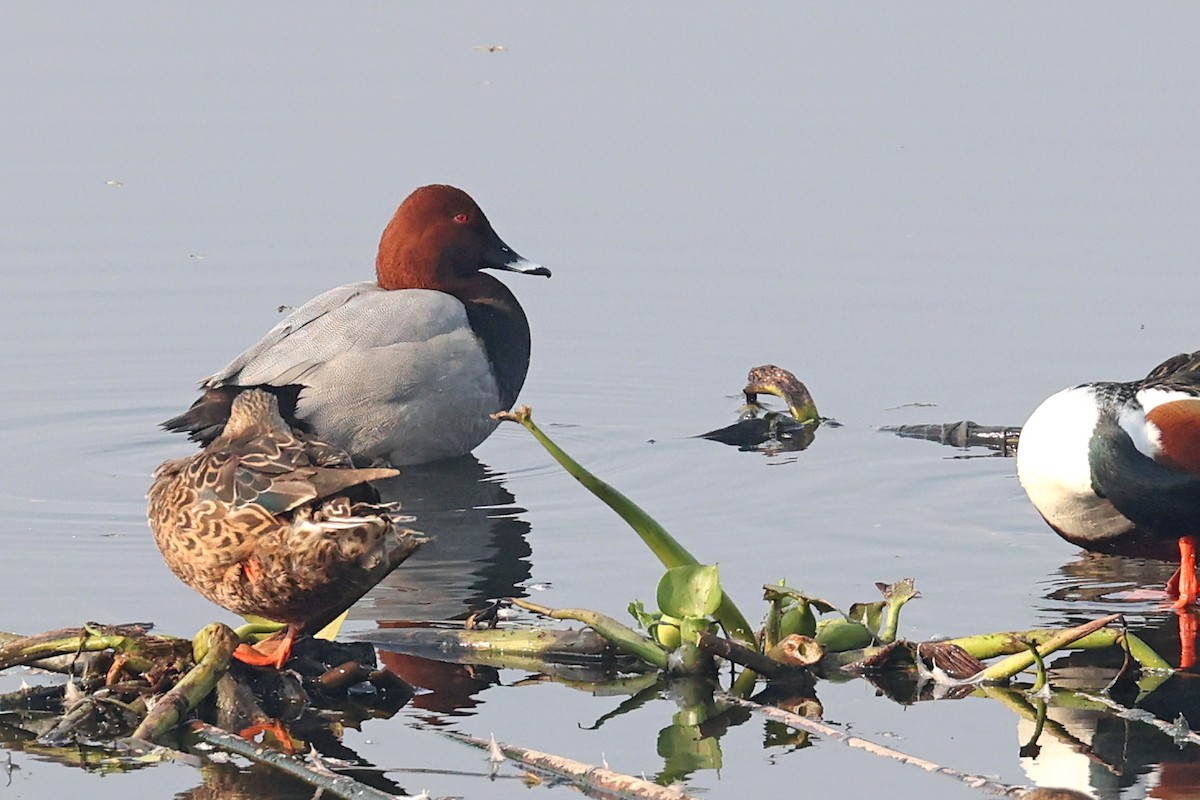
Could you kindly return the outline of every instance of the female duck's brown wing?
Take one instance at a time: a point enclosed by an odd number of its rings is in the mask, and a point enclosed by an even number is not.
[[[357,469],[332,465],[341,461],[328,445],[295,435],[279,415],[273,396],[252,389],[237,396],[225,432],[195,456],[161,465],[149,493],[149,515],[153,533],[168,565],[185,582],[210,599],[238,613],[252,613],[295,623],[351,597],[350,603],[407,557],[420,541],[397,528],[398,519],[392,508],[358,503],[356,497],[375,495],[366,482],[399,474],[393,469]]]
[[[347,454],[323,442],[298,435],[280,417],[272,396],[259,390],[251,390],[238,395],[226,431],[204,450],[212,465],[206,468],[221,473],[212,480],[221,499],[235,506],[258,505],[275,514],[285,514],[306,504],[334,496],[366,483],[398,475],[398,470],[381,468],[354,469]],[[361,499],[372,500],[377,498],[372,490],[357,493]]]

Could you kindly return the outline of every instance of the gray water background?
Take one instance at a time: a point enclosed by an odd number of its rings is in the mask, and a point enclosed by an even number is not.
[[[48,3],[9,6],[0,34],[0,453],[0,627],[38,631],[83,622],[147,619],[179,635],[229,615],[202,600],[165,570],[145,527],[143,495],[155,465],[190,448],[155,425],[193,400],[193,385],[266,331],[282,306],[372,274],[377,236],[398,202],[418,184],[447,181],[471,192],[509,245],[555,271],[552,280],[506,277],[532,322],[535,355],[521,399],[568,451],[644,506],[704,560],[719,561],[725,588],[751,609],[762,583],[780,579],[843,603],[874,598],[873,582],[913,576],[924,597],[905,612],[903,635],[915,637],[1061,623],[1115,608],[1078,599],[1080,585],[1163,580],[1170,567],[1085,559],[1049,531],[1026,502],[1007,459],[953,459],[954,451],[877,432],[879,425],[964,420],[1017,425],[1048,393],[1082,380],[1134,378],[1168,355],[1200,346],[1195,330],[1198,187],[1196,9],[1188,5],[1003,4],[721,5],[218,4],[89,7]],[[492,479],[443,502],[467,532],[486,516],[511,520],[490,546],[520,550],[500,571],[546,604],[591,607],[619,616],[630,599],[651,600],[660,569],[621,523],[559,470],[521,429],[505,426],[475,453]],[[430,721],[648,775],[660,768],[653,740],[674,706],[579,731],[617,702],[546,685],[488,689],[463,717],[408,711],[347,738],[375,763],[478,769],[478,756],[419,729]],[[982,700],[899,708],[854,683],[820,688],[827,717],[940,762],[1022,783],[1046,772],[1018,756],[1014,716]],[[790,796],[798,780],[818,794],[896,790],[935,797],[969,796],[965,788],[828,744],[788,754],[762,749],[762,723],[752,720],[723,738],[724,768],[692,776],[709,797]],[[768,458],[689,437],[733,420],[747,368],[771,361],[795,371],[842,429],[822,430],[808,452]],[[8,796],[169,796],[200,783],[194,770],[168,766],[108,780],[21,756]],[[490,797],[526,796],[517,786],[426,776],[400,779],[411,791]],[[457,532],[413,570],[455,572]],[[1122,780],[1104,796],[1142,797],[1157,775]],[[360,629],[396,602],[386,590],[355,614]],[[1101,787],[1108,780],[1064,756],[1065,774]],[[1120,608],[1166,621],[1150,604]],[[438,580],[419,597],[436,607]]]

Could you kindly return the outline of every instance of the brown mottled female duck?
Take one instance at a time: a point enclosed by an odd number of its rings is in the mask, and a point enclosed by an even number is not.
[[[394,506],[381,505],[370,482],[399,474],[391,468],[355,469],[345,451],[292,430],[281,417],[276,397],[258,389],[242,392],[234,400],[225,430],[202,451],[187,458],[165,462],[158,469],[149,492],[149,523],[167,564],[178,577],[208,599],[238,614],[260,616],[289,625],[282,642],[239,647],[237,657],[250,664],[283,666],[296,635],[321,629],[407,558],[425,540],[417,533],[399,528]]]

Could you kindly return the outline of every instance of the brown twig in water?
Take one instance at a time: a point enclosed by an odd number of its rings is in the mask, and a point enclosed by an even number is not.
[[[592,796],[631,798],[639,800],[697,800],[694,796],[677,789],[662,786],[647,780],[560,756],[511,745],[499,744],[499,748],[505,757],[513,760],[536,772],[541,772],[568,781],[585,794]],[[459,742],[487,751],[492,745],[491,741],[475,738],[454,731],[444,730],[439,732]]]
[[[148,648],[171,647],[180,644],[179,640],[164,639],[147,635],[148,627],[140,624],[109,626],[99,626],[90,623],[87,627],[56,630],[28,637],[14,637],[6,634],[0,644],[0,669],[37,662],[53,657],[64,656],[73,657],[85,652],[93,652],[111,649],[128,653],[133,667],[138,670],[148,668],[151,662],[140,655]]]
[[[780,663],[758,652],[729,639],[706,632],[701,632],[698,643],[701,650],[720,657],[748,668],[759,674],[769,677],[777,675],[784,667]]]
[[[1017,797],[1028,791],[1029,787],[1014,786],[993,781],[982,776],[966,773],[925,760],[853,735],[815,720],[798,715],[775,706],[762,704],[727,693],[720,693],[715,696],[719,701],[749,709],[794,728],[815,735],[835,740],[854,748],[861,749],[874,755],[892,759],[924,770],[949,776],[973,788],[996,795]]]
[[[311,766],[301,759],[255,744],[214,726],[198,721],[190,723],[191,732],[208,745],[273,767],[301,780],[318,789],[318,794],[324,793],[349,800],[395,800],[395,796],[381,791],[349,777]]]
[[[1105,696],[1077,690],[1078,695],[1086,699],[1103,705],[1116,713],[1117,717],[1144,723],[1153,727],[1172,737],[1175,742],[1181,745],[1185,743],[1196,745],[1200,745],[1200,735],[1187,727],[1186,719],[1181,716],[1175,723],[1167,722],[1156,717],[1148,711],[1128,707],[1116,702]]]

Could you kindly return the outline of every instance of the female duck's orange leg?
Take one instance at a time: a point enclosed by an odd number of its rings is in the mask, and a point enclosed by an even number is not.
[[[1197,579],[1196,572],[1196,538],[1192,536],[1179,537],[1180,563],[1177,585],[1178,597],[1173,605],[1177,609],[1184,609],[1194,604],[1200,594],[1200,583]],[[1174,576],[1168,584],[1169,590],[1175,583]]]
[[[280,722],[276,720],[257,723],[240,730],[238,736],[253,742],[259,734],[269,733],[276,738],[280,745],[286,753],[294,755],[296,750],[292,737],[286,727]]]
[[[244,663],[254,666],[282,669],[289,656],[294,642],[299,632],[296,626],[289,625],[282,639],[268,639],[255,646],[240,644],[233,653],[234,658]]]

